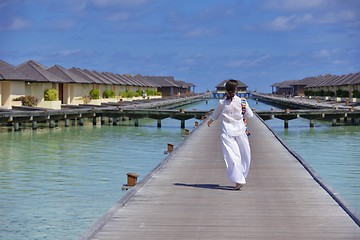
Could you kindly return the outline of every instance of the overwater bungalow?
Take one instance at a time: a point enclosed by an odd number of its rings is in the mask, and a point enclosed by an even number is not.
[[[37,107],[60,109],[62,104],[75,105],[87,103],[99,105],[104,102],[117,102],[120,100],[131,100],[135,97],[142,98],[142,93],[147,93],[147,97],[175,96],[189,94],[191,94],[191,87],[196,88],[194,84],[181,81],[177,81],[171,76],[146,76],[144,77],[139,74],[135,76],[127,74],[121,74],[84,69],[73,67],[69,69],[56,65],[48,68],[32,60],[30,60],[18,66],[14,66],[4,61],[0,60],[0,107],[10,109],[14,106],[21,104],[19,101],[13,101],[20,97],[29,96],[36,98],[38,101]],[[57,94],[56,101],[45,99],[45,91],[54,90]],[[92,94],[95,91],[98,95],[96,100]],[[148,96],[154,94],[157,96]],[[48,102],[52,102],[51,106]]]
[[[308,77],[301,80],[294,80],[284,81],[277,83],[271,85],[273,94],[289,96],[315,96],[319,97],[356,98],[360,98],[359,91],[360,93],[360,71],[359,73],[340,75],[329,75],[331,74],[317,76],[313,77]]]
[[[223,81],[219,83],[216,87],[216,91],[214,92],[214,96],[218,98],[221,97],[223,97],[225,93],[225,85],[228,80],[223,80]],[[248,86],[246,84],[239,80],[237,80],[238,84],[237,89],[238,94],[240,95],[244,95],[248,94],[248,89],[247,91]]]

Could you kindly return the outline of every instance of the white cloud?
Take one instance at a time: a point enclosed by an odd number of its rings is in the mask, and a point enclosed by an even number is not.
[[[331,50],[325,49],[323,49],[314,53],[314,56],[318,58],[323,58],[330,57],[332,54]]]
[[[15,19],[14,17],[8,26],[9,27],[5,27],[6,30],[22,30],[27,29],[32,26],[31,22],[27,20],[17,17]]]
[[[312,22],[314,21],[312,14],[307,14],[299,16],[293,14],[293,15],[286,17],[282,17],[284,16],[277,17],[273,20],[266,23],[265,22],[265,26],[267,30],[278,31],[290,31],[295,29],[300,25]]]
[[[61,57],[69,57],[75,55],[77,55],[81,53],[81,50],[79,49],[68,49],[70,50],[66,49],[68,50],[64,50],[56,52],[55,55],[57,55]]]
[[[358,15],[355,11],[351,10],[343,10],[341,11],[324,13],[318,17],[318,22],[320,23],[327,24],[331,24],[341,22],[350,22],[355,21],[358,19]]]
[[[263,55],[254,59],[244,59],[232,60],[227,63],[226,66],[231,67],[240,67],[244,66],[249,67],[255,67],[263,65],[270,57],[269,55]]]
[[[273,9],[289,11],[295,11],[309,9],[315,9],[320,7],[327,3],[326,2],[325,0],[274,0],[268,1],[270,0],[266,1],[265,2],[265,7]]]

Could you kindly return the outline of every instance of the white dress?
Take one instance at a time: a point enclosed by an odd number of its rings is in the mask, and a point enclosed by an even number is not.
[[[224,158],[227,170],[227,175],[230,182],[244,184],[249,171],[251,156],[250,148],[247,134],[245,133],[246,127],[243,120],[241,98],[234,96],[232,101],[224,99],[219,101],[218,105],[214,111],[211,117],[212,120],[217,120],[222,115],[222,124],[221,141]],[[246,106],[245,117],[253,117],[253,113],[246,100],[245,99]]]

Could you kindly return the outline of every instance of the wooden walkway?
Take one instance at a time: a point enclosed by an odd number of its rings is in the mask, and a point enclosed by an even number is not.
[[[252,162],[248,182],[241,191],[231,191],[232,185],[227,181],[224,163],[219,142],[220,121],[214,122],[210,129],[203,123],[189,136],[180,147],[132,190],[85,234],[82,239],[200,239],[337,239],[360,239],[360,228],[356,223],[304,168],[302,164],[278,141],[272,133],[258,118],[254,117],[247,122],[253,134],[250,138],[252,150]]]

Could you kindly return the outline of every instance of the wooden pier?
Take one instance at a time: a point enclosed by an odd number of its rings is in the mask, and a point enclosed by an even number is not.
[[[232,190],[233,184],[228,183],[219,140],[220,121],[214,122],[210,129],[203,123],[188,136],[181,146],[177,146],[172,153],[136,186],[83,235],[81,239],[94,239],[98,240],[119,239],[275,239],[360,239],[359,215],[351,206],[347,205],[335,191],[320,179],[302,159],[281,143],[259,118],[255,117],[248,120],[248,125],[252,133],[250,140],[252,152],[252,161],[246,185],[239,191]]]
[[[284,128],[289,128],[289,121],[294,119],[301,118],[308,119],[310,127],[314,127],[314,120],[322,120],[331,121],[332,125],[335,126],[338,124],[343,124],[360,125],[360,110],[353,111],[346,109],[305,109],[299,110],[288,109],[284,110],[270,110],[272,111],[257,110],[256,112],[264,121],[276,118],[280,119],[284,121]]]
[[[206,99],[209,95],[201,95],[192,97],[146,102],[148,101],[142,101],[138,103],[119,103],[105,104],[101,106],[93,105],[72,106],[70,105],[65,106],[60,110],[43,109],[34,107],[13,107],[13,109],[0,109],[0,123],[6,124],[14,127],[15,132],[16,131],[20,130],[20,124],[26,123],[30,123],[33,130],[37,129],[39,123],[47,123],[50,129],[55,126],[55,122],[61,121],[65,122],[65,127],[69,127],[71,123],[79,125],[83,125],[86,119],[91,119],[94,125],[95,125],[99,122],[104,125],[105,119],[117,126],[120,118],[134,119],[134,126],[139,126],[139,119],[146,118],[157,119],[157,126],[161,127],[161,119],[171,118],[179,120],[181,128],[185,128],[185,121],[192,118],[201,119],[205,117],[208,113],[208,111],[189,110],[171,110],[172,108],[176,108]]]

